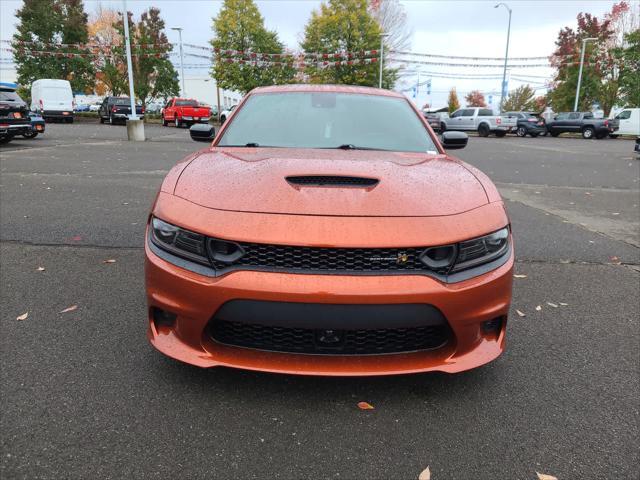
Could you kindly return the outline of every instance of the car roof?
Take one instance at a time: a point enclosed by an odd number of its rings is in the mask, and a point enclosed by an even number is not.
[[[274,93],[297,92],[325,92],[336,93],[363,94],[385,96],[392,97],[405,98],[402,94],[394,91],[370,87],[359,86],[339,85],[298,84],[293,84],[291,85],[286,85],[259,87],[254,89],[249,93]]]

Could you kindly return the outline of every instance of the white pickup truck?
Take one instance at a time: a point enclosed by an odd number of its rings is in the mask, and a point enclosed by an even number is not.
[[[505,115],[495,115],[491,109],[476,107],[465,108],[459,109],[452,113],[449,118],[443,118],[441,124],[441,131],[451,130],[460,131],[477,131],[480,136],[486,137],[493,133],[498,137],[502,137],[511,131],[515,131],[517,124],[517,117]]]

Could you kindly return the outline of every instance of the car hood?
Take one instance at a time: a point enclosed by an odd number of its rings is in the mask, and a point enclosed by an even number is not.
[[[228,211],[332,216],[431,216],[454,215],[489,203],[481,183],[461,161],[441,154],[406,153],[384,151],[250,148],[220,148],[214,147],[197,155],[181,173],[174,190],[175,195],[205,207]],[[297,176],[362,177],[379,181],[375,185],[353,186],[320,186],[294,183],[288,178]]]

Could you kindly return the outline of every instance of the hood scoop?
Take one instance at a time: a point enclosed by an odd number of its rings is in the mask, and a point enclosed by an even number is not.
[[[361,188],[371,188],[375,186],[379,183],[379,180],[374,178],[347,176],[309,175],[302,176],[287,176],[286,179],[289,184],[299,187],[313,186],[318,187],[338,187]]]

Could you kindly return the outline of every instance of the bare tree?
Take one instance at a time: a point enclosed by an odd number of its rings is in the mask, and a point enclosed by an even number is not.
[[[404,7],[400,4],[399,0],[370,0],[370,11],[379,24],[383,32],[389,35],[386,39],[385,43],[385,47],[391,50],[397,51],[408,50],[411,44],[412,30],[408,27],[407,16]]]

